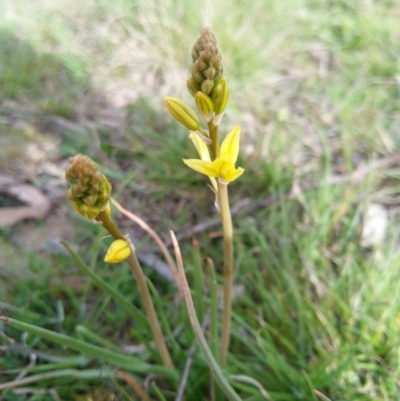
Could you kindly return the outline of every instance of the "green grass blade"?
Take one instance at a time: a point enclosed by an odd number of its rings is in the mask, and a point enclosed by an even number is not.
[[[163,303],[156,289],[150,279],[146,278],[147,284],[153,296],[153,298],[157,306],[159,316],[161,317],[161,322],[163,327],[162,331],[166,333],[166,335],[172,346],[174,353],[180,353],[180,347],[175,338],[173,334],[169,323],[164,312]]]
[[[65,242],[61,241],[61,243],[67,250],[76,262],[82,269],[93,281],[96,284],[107,293],[131,316],[147,331],[150,332],[150,327],[146,316],[137,308],[114,288],[108,284],[91,269],[88,266]],[[161,358],[159,354],[140,333],[138,330],[131,329],[130,333],[142,343],[143,343],[154,359],[160,362]]]
[[[173,379],[177,379],[176,372],[161,366],[148,364],[135,357],[123,355],[112,351],[95,346],[69,336],[61,334],[13,319],[4,316],[0,316],[0,320],[12,327],[44,338],[69,347],[90,356],[101,360],[121,369],[136,373],[158,373]]]
[[[0,390],[8,389],[16,387],[19,387],[34,383],[43,383],[44,380],[49,380],[57,378],[76,378],[89,380],[92,379],[94,380],[116,377],[115,373],[109,370],[105,369],[92,369],[88,370],[68,369],[62,369],[35,375],[28,376],[11,382],[1,383],[0,386]]]
[[[222,371],[212,354],[212,352],[208,345],[198,320],[188,284],[185,274],[180,249],[174,234],[171,230],[171,235],[174,246],[177,262],[179,274],[179,281],[183,291],[188,312],[193,329],[200,347],[206,358],[209,366],[215,379],[221,388],[228,400],[233,401],[241,401],[241,399],[224,376]]]

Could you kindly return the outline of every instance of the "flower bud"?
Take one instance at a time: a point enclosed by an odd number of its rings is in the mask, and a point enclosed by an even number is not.
[[[119,263],[127,259],[131,254],[131,250],[128,244],[125,240],[119,239],[113,242],[110,246],[104,259],[105,263]]]
[[[229,96],[229,92],[227,82],[225,77],[224,77],[220,80],[220,84],[222,88],[221,91],[222,95],[220,96],[221,98],[219,102],[215,101],[214,106],[215,115],[216,115],[213,121],[214,125],[219,125],[222,119],[228,100]]]
[[[66,179],[70,185],[67,195],[72,205],[76,211],[85,217],[90,220],[94,220],[99,213],[105,210],[107,211],[107,207],[111,193],[111,185],[105,176],[100,173],[97,166],[89,157],[82,155],[77,155],[70,159],[65,175]]]
[[[201,84],[201,91],[207,95],[209,95],[211,92],[214,86],[214,82],[213,80],[205,79],[207,80],[203,80],[203,81]]]
[[[211,98],[214,103],[214,104],[218,104],[221,102],[223,94],[223,87],[221,83],[220,83],[214,87],[211,93]]]
[[[194,97],[195,95],[200,89],[199,85],[196,82],[193,78],[194,77],[190,77],[187,81],[187,87],[191,95]]]
[[[193,64],[192,69],[192,78],[199,88],[204,94],[209,95],[213,89],[219,82],[223,74],[223,67],[215,36],[209,28],[205,28],[196,42],[193,48],[192,53]],[[192,93],[191,89],[188,90]]]
[[[211,121],[214,117],[214,104],[210,98],[210,97],[199,91],[199,92],[196,93],[195,98],[196,105],[202,116],[207,123]]]
[[[166,97],[165,102],[166,106],[172,115],[183,125],[190,130],[194,131],[200,129],[200,121],[197,115],[193,109],[189,106],[179,99],[171,97]]]

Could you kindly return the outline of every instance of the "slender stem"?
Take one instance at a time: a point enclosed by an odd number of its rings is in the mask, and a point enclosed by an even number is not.
[[[145,277],[135,253],[133,252],[127,260],[129,264],[138,286],[139,290],[150,325],[152,329],[153,335],[158,349],[165,366],[168,367],[173,368],[174,366],[164,340],[164,338],[160,326],[146,281]]]
[[[212,121],[208,124],[209,131],[209,135],[212,142],[211,145],[212,156],[212,160],[213,160],[218,157],[219,153],[219,149],[218,130],[218,126],[215,126]]]
[[[118,239],[126,240],[126,239],[116,225],[107,214],[107,213],[103,211],[98,214],[96,218],[97,221],[101,222],[104,227],[116,241]]]
[[[164,339],[154,307],[146,280],[136,255],[133,251],[127,260],[136,281],[149,322],[155,341],[161,357],[166,367],[173,368],[174,366],[166,345]],[[121,232],[115,224],[105,212],[101,212],[96,218],[96,220],[101,221],[103,225],[112,236],[115,239],[125,239]]]
[[[210,347],[218,364],[219,362],[219,339],[218,332],[219,328],[218,313],[218,299],[217,294],[218,290],[217,285],[217,281],[214,264],[212,258],[206,258],[206,262],[209,269],[210,276],[211,282],[211,310],[210,333]],[[210,397],[211,401],[218,401],[223,399],[223,395],[219,387],[215,385],[215,379],[211,375],[210,392]]]
[[[223,229],[224,241],[224,287],[223,316],[221,342],[220,361],[222,367],[225,366],[227,356],[229,348],[230,338],[231,316],[232,307],[231,302],[231,297],[233,281],[233,232],[231,215],[228,194],[228,184],[218,181],[218,193],[221,217]]]

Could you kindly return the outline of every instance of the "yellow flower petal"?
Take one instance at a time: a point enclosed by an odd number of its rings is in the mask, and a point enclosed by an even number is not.
[[[222,156],[229,156],[233,165],[236,161],[239,153],[240,133],[241,129],[240,126],[236,126],[231,132],[227,134],[221,145],[220,154]]]
[[[210,177],[218,177],[219,172],[215,170],[215,166],[214,163],[216,162],[210,162],[197,159],[183,159],[183,162],[189,167],[194,170]]]
[[[243,168],[239,167],[238,169],[234,168],[234,169],[230,171],[229,175],[224,176],[226,177],[221,177],[224,181],[229,182],[236,180],[239,177],[243,174],[245,170]]]
[[[221,156],[219,157],[214,161],[215,167],[218,171],[218,177],[223,179],[224,181],[229,182],[233,181],[241,175],[243,174],[244,170],[245,169],[240,168],[236,169],[234,164],[231,160],[229,155],[224,155],[226,156]]]
[[[207,146],[199,135],[194,132],[191,132],[189,136],[189,137],[193,142],[202,161],[211,161],[209,150]]]
[[[210,177],[215,177],[222,178],[225,182],[230,182],[236,179],[243,174],[244,170],[243,168],[236,168],[232,162],[229,155],[221,156],[216,159],[212,162],[208,162],[196,159],[185,159],[183,160],[186,165],[196,171],[206,175]]]
[[[131,250],[129,246],[125,240],[119,239],[113,242],[110,246],[105,257],[104,261],[108,263],[119,263],[127,259],[131,254]]]

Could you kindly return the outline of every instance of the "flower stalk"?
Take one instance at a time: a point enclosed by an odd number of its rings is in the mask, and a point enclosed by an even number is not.
[[[184,163],[190,168],[209,177],[218,200],[216,205],[221,217],[224,241],[224,289],[223,322],[222,326],[220,358],[221,365],[225,366],[229,349],[232,307],[231,303],[233,280],[233,234],[232,221],[228,193],[228,184],[243,175],[244,169],[235,165],[239,154],[240,126],[231,129],[220,145],[218,129],[224,114],[229,97],[229,91],[227,81],[223,74],[223,67],[215,36],[209,28],[205,28],[193,47],[192,54],[193,63],[191,77],[186,81],[189,92],[194,98],[198,111],[208,125],[208,133],[201,128],[197,128],[198,118],[192,115],[194,111],[181,101],[174,98],[166,98],[166,104],[172,115],[187,128],[189,120],[197,133],[201,132],[206,140],[199,139],[193,128],[189,137],[193,142],[199,155],[199,159],[183,159]]]
[[[220,150],[218,135],[218,126],[214,124],[211,120],[208,124],[209,132],[209,136],[211,140],[211,147],[212,159],[214,160],[219,156]]]
[[[136,281],[150,326],[153,334],[156,345],[159,351],[164,364],[166,367],[173,368],[174,366],[165,342],[152,300],[145,276],[142,270],[133,247],[131,247],[132,252],[126,260],[128,263]],[[97,221],[102,223],[102,224],[112,236],[116,240],[121,239],[126,240],[126,239],[115,224],[111,219],[108,214],[104,212],[100,212],[96,218]]]
[[[233,268],[233,228],[228,193],[228,184],[219,180],[218,183],[218,195],[223,232],[224,248],[224,275],[223,308],[223,315],[221,341],[220,359],[220,363],[223,368],[226,364],[226,360],[229,349],[231,324],[232,304]]]
[[[77,155],[70,159],[65,176],[70,185],[67,195],[72,205],[77,212],[92,221],[97,221],[108,231],[115,241],[110,247],[105,260],[111,263],[117,263],[123,260],[127,260],[136,281],[153,335],[158,350],[165,366],[172,369],[174,366],[165,342],[147,284],[146,279],[136,256],[135,249],[129,238],[123,235],[119,229],[110,217],[111,211],[109,206],[109,202],[111,195],[111,185],[105,176],[100,173],[96,164],[89,157],[82,155]]]

